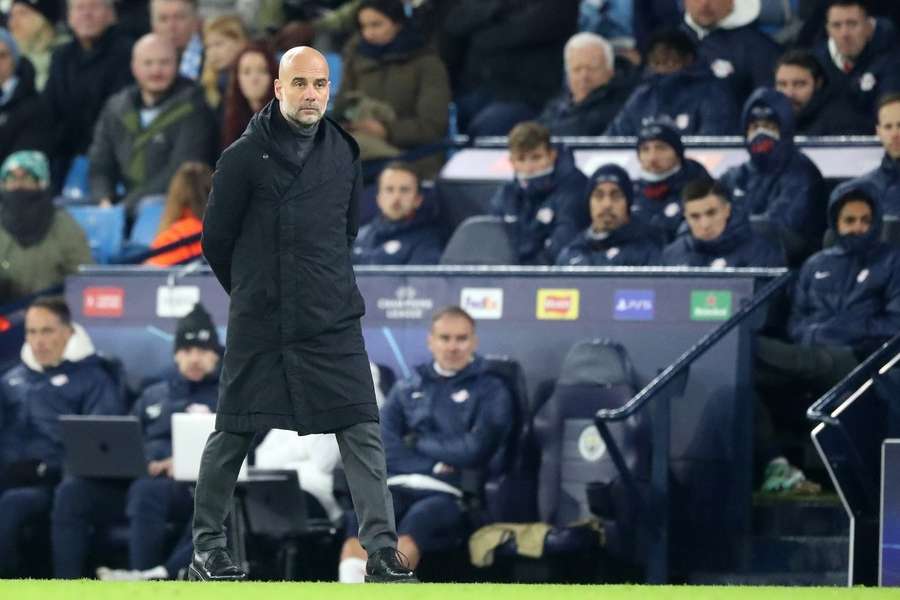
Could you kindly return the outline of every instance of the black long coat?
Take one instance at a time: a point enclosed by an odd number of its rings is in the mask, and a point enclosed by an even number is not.
[[[358,195],[361,185],[358,147],[351,137],[327,117],[320,122],[312,150],[302,165],[283,153],[274,139],[275,119],[281,119],[277,100],[273,100],[252,119],[244,135],[220,156],[204,221],[202,244],[205,257],[231,299],[216,426],[218,430],[242,432],[272,428],[293,429],[302,434],[336,431],[360,422],[379,421],[371,374],[361,332],[360,318],[366,310],[352,270],[350,249],[358,228]]]

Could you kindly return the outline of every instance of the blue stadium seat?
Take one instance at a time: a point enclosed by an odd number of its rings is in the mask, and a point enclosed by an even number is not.
[[[325,56],[329,69],[329,76],[331,84],[330,89],[330,98],[333,100],[337,95],[339,90],[342,77],[342,58],[340,52],[326,52]]]
[[[101,207],[90,205],[69,205],[65,208],[84,230],[89,243],[94,260],[98,263],[107,263],[110,259],[120,253],[123,241],[125,222],[125,213],[124,206]]]
[[[74,158],[66,175],[62,191],[62,196],[68,200],[85,201],[90,197],[89,174],[89,161],[87,156],[83,155],[79,155]]]
[[[134,223],[128,240],[130,244],[140,246],[149,247],[157,234],[166,199],[164,195],[153,195],[141,199],[138,204]]]

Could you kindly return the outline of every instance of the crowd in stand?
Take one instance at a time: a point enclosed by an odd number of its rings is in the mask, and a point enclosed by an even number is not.
[[[295,44],[311,44],[340,54],[341,80],[330,113],[359,143],[369,199],[377,208],[352,244],[353,262],[368,265],[439,264],[446,239],[437,202],[424,184],[440,175],[450,133],[506,136],[513,177],[498,186],[485,212],[503,222],[518,264],[563,266],[788,267],[799,271],[783,335],[758,337],[754,380],[763,397],[773,399],[789,384],[821,393],[900,329],[900,247],[882,240],[883,222],[900,217],[900,26],[896,1],[838,0],[777,2],[730,0],[372,0],[289,2],[266,0],[0,0],[7,18],[0,32],[0,306],[49,288],[92,260],[88,239],[68,211],[63,185],[80,161],[88,161],[86,204],[102,209],[125,208],[129,228],[149,201],[163,203],[147,265],[166,266],[200,259],[204,211],[217,156],[244,133],[254,114],[272,104],[280,54]],[[32,514],[52,512],[55,574],[69,578],[85,574],[87,530],[105,519],[128,517],[132,535],[129,571],[101,570],[103,578],[173,578],[183,562],[185,538],[172,547],[150,534],[169,521],[189,522],[187,490],[169,478],[171,443],[158,418],[176,411],[210,409],[220,351],[217,338],[198,341],[193,334],[216,331],[200,308],[178,330],[173,377],[144,390],[134,409],[142,420],[151,462],[150,474],[128,486],[98,487],[88,480],[60,480],[60,445],[54,414],[118,414],[124,411],[86,336],[59,301],[39,300],[29,308],[22,362],[0,379],[0,567],[15,573],[17,532]],[[435,360],[393,390],[384,411],[388,465],[392,475],[434,475],[441,485],[399,495],[401,547],[415,561],[460,521],[453,509],[460,467],[490,458],[505,435],[503,410],[480,400],[494,384],[475,355],[474,320],[459,309],[436,314],[428,341]],[[880,167],[830,189],[817,166],[795,143],[795,136],[875,135],[885,150]],[[456,418],[460,385],[472,393],[477,426],[492,432],[462,453],[425,436],[431,425],[403,430],[403,421],[432,421],[408,401],[413,393],[436,395],[435,409]],[[612,163],[583,174],[560,136],[631,137],[639,169],[632,174]],[[749,158],[716,179],[686,152],[683,136],[741,136]],[[764,490],[816,491],[800,470],[786,461],[774,437],[762,433],[757,443]],[[341,579],[355,582],[364,555],[351,533],[342,553]],[[28,415],[22,390],[48,398],[55,413]],[[760,405],[757,430],[768,433],[780,416]],[[454,334],[461,336],[462,358],[440,345]],[[444,520],[421,519],[431,505]],[[473,432],[456,427],[447,436],[470,436]]]

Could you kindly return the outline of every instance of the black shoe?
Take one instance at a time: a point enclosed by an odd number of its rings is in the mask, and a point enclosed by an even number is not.
[[[192,581],[241,581],[246,579],[246,573],[234,563],[226,548],[216,548],[206,552],[194,551],[191,563],[188,569],[188,578]]]
[[[419,583],[413,570],[409,568],[407,558],[402,553],[391,547],[384,547],[372,553],[367,560],[365,572],[365,582],[370,583]]]

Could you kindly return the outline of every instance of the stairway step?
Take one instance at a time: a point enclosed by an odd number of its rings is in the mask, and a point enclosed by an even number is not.
[[[847,585],[847,571],[834,571],[822,572],[809,571],[803,572],[740,573],[694,573],[688,579],[688,583],[698,585],[737,585],[760,586],[831,586],[842,587]]]
[[[799,572],[826,572],[847,570],[849,562],[849,536],[781,536],[777,537],[757,536],[751,540],[751,558],[749,572],[754,573]]]

